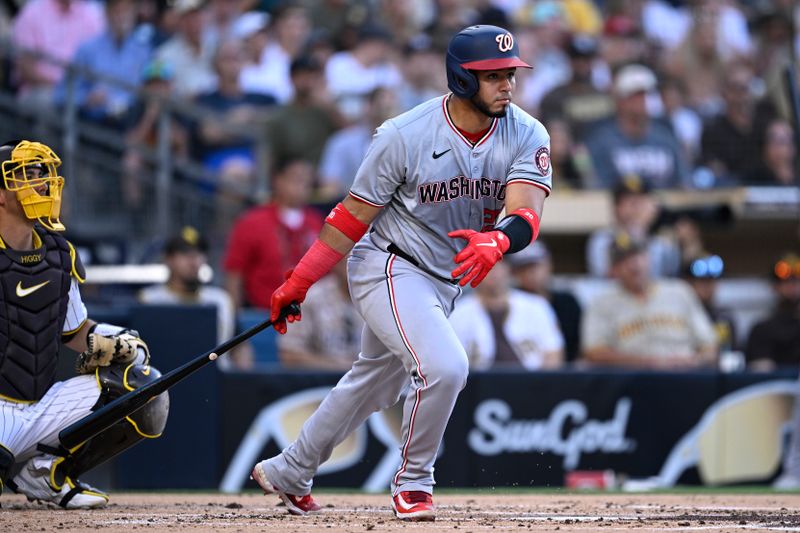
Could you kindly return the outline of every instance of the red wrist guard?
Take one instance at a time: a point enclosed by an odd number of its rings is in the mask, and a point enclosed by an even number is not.
[[[330,272],[330,271],[345,255],[337,251],[321,240],[317,239],[298,263],[294,269],[291,277],[293,282],[299,287],[306,289]]]
[[[530,225],[532,233],[532,237],[530,243],[536,240],[538,236],[540,223],[540,219],[536,212],[529,208],[521,208],[512,212],[511,215],[517,215],[521,217]]]
[[[340,231],[352,241],[357,242],[361,239],[368,229],[368,225],[359,220],[340,202],[333,208],[324,221]]]

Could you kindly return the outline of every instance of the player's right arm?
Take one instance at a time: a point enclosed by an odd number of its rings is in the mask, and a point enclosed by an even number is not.
[[[287,274],[287,279],[271,296],[271,319],[276,330],[283,335],[287,330],[286,322],[293,322],[302,318],[300,313],[287,316],[286,320],[277,320],[281,310],[293,302],[302,303],[309,288],[317,281],[330,272],[333,267],[347,254],[366,232],[370,224],[382,208],[363,203],[348,196],[329,213],[319,236],[293,270]]]
[[[350,251],[356,242],[349,237],[340,229],[328,221],[331,215],[329,215],[320,233],[320,240],[326,243],[334,249],[345,255]],[[382,208],[374,206],[359,201],[348,195],[340,204],[356,219],[367,226],[376,218]]]
[[[286,320],[277,320],[281,310],[293,302],[302,303],[308,288],[325,275],[347,254],[366,232],[369,226],[400,185],[405,173],[405,148],[396,127],[387,122],[378,129],[358,171],[349,195],[329,213],[319,236],[287,278],[286,282],[273,293],[271,301],[271,318],[278,333],[286,333],[286,321],[293,322],[301,318],[300,313],[287,316]]]

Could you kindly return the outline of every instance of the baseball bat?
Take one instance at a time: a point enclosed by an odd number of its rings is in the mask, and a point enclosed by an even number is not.
[[[150,400],[170,388],[210,362],[216,360],[219,354],[224,354],[252,336],[273,325],[273,320],[268,320],[249,328],[211,350],[176,368],[152,382],[119,397],[92,413],[60,431],[59,439],[63,447],[69,450],[93,437],[142,407]],[[287,315],[299,313],[299,306],[293,303],[281,310],[279,320],[284,319]]]

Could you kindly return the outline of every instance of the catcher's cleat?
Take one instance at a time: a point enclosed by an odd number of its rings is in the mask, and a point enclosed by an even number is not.
[[[104,507],[108,501],[108,495],[79,481],[67,477],[61,486],[55,488],[51,483],[50,468],[44,468],[41,462],[34,458],[28,462],[15,478],[6,484],[16,492],[25,495],[29,501],[39,501],[56,504],[66,509],[84,509]]]
[[[435,521],[435,507],[433,503],[431,494],[421,491],[403,491],[392,497],[392,501],[395,514],[400,520],[415,521]]]
[[[318,511],[321,509],[310,494],[303,496],[298,496],[289,494],[282,491],[270,482],[266,475],[261,463],[257,463],[251,474],[251,479],[255,480],[262,489],[265,494],[277,494],[285,505],[288,512],[293,515],[304,516],[310,513]]]

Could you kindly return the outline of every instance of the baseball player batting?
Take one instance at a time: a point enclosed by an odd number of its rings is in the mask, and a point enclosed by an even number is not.
[[[77,480],[78,476],[143,439],[158,437],[164,429],[169,403],[166,393],[96,436],[66,451],[58,442],[59,431],[90,414],[96,408],[161,376],[158,371],[148,366],[150,351],[135,331],[90,320],[78,288],[86,273],[72,244],[58,233],[65,229],[59,218],[64,178],[56,173],[61,161],[49,147],[38,142],[14,141],[0,145],[0,388],[0,493],[4,484],[32,500],[46,501],[68,509],[106,506],[108,495]],[[54,383],[58,353],[62,343],[81,353],[76,363],[78,376]]]
[[[519,58],[518,46],[510,32],[497,26],[471,26],[456,34],[449,43],[446,62],[449,94],[431,100],[379,126],[348,196],[331,211],[318,239],[271,297],[272,319],[286,304],[302,302],[308,289],[352,249],[347,265],[351,298],[366,322],[360,356],[302,428],[300,436],[279,455],[256,464],[251,475],[266,493],[277,493],[292,514],[304,515],[320,508],[311,495],[312,479],[319,465],[329,457],[334,447],[374,412],[394,405],[406,391],[400,466],[392,480],[392,506],[397,517],[404,520],[435,520],[433,463],[458,394],[466,386],[468,357],[447,320],[464,285],[477,286],[503,255],[523,249],[537,237],[543,203],[551,188],[549,137],[543,125],[510,102],[515,88],[515,68],[531,68]],[[287,323],[302,319],[300,312],[276,323],[276,330],[285,334]],[[509,215],[496,222],[503,207]]]

